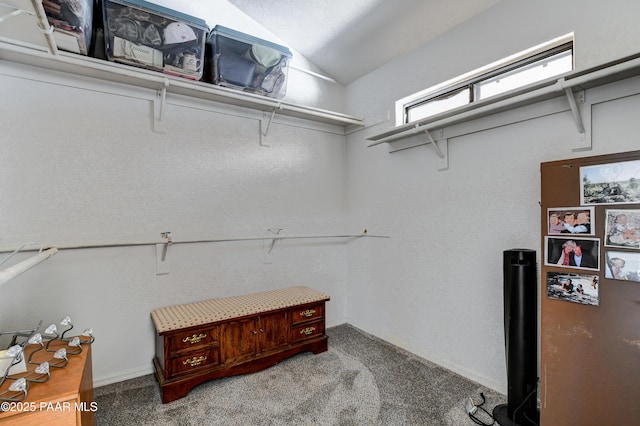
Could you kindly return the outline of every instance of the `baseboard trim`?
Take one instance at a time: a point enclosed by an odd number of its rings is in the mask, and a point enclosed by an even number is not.
[[[473,371],[439,357],[424,353],[417,348],[400,341],[396,337],[388,335],[378,335],[347,322],[347,325],[358,329],[378,339],[410,353],[426,361],[431,362],[451,371],[490,389],[505,395],[507,394],[507,390],[504,385],[484,376],[480,375]]]
[[[93,384],[95,388],[112,384],[132,379],[151,374],[153,374],[153,367],[151,364],[149,367],[126,370],[114,375],[98,377],[99,378],[94,378]]]

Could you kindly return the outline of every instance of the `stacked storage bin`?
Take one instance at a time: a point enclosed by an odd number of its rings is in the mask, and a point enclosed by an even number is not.
[[[84,55],[88,55],[91,45],[93,18],[93,10],[94,0],[43,0],[42,3],[49,23],[54,29],[53,36],[57,45],[60,49]]]
[[[288,48],[218,25],[211,32],[208,39],[207,68],[205,80],[214,84],[238,89],[249,92],[276,98],[281,98],[285,96],[289,63],[292,55]]]
[[[204,20],[141,0],[103,0],[103,13],[105,37],[105,49],[108,60],[150,69],[199,81],[203,76],[205,43],[209,29]]]

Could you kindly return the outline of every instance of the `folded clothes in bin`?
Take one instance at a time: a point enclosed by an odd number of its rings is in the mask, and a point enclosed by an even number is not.
[[[48,19],[49,24],[54,27],[53,36],[57,45],[60,49],[84,55],[87,55],[90,49],[93,25],[93,0],[43,0],[42,4]]]
[[[105,51],[109,60],[151,69],[195,80],[200,80],[203,72],[204,47],[208,28],[205,21],[143,0],[103,0],[103,13],[105,36]]]
[[[213,30],[209,36],[208,43],[210,48],[209,56],[204,64],[209,65],[209,71],[205,72],[207,80],[214,84],[238,89],[271,97],[283,98],[286,92],[288,68],[292,55],[288,48],[218,25]]]
[[[218,67],[219,78],[224,81],[235,86],[246,87],[250,86],[254,75],[255,67],[255,62],[233,54],[219,56]]]

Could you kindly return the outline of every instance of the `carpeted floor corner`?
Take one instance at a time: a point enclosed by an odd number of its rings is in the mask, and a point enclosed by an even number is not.
[[[506,397],[346,324],[328,329],[329,350],[321,354],[302,353],[258,373],[215,380],[197,386],[185,398],[162,405],[157,383],[151,375],[97,388],[94,393],[98,406],[95,423],[99,426],[140,425],[243,425],[429,425],[446,426],[473,425],[464,408],[468,396],[478,400],[481,391],[487,399],[485,406],[489,412],[496,405],[506,403]],[[491,423],[491,417],[479,417],[487,423]]]

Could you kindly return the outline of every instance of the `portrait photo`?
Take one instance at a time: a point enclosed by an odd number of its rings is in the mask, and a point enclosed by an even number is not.
[[[607,247],[619,247],[636,249],[640,249],[640,210],[611,210],[607,209],[605,212],[606,220],[606,229],[604,245]]]
[[[617,280],[631,281],[640,282],[640,252],[616,251],[607,251],[605,253],[605,278]]]
[[[587,235],[595,235],[592,225],[595,220],[594,207],[569,207],[565,208],[548,208],[547,217],[548,235],[576,234]]]
[[[588,305],[599,306],[599,277],[596,275],[571,274],[560,272],[548,272],[546,285],[547,297],[555,299],[568,301]]]
[[[545,236],[545,265],[555,266],[562,268],[579,268],[584,269],[599,270],[599,263],[600,241],[598,238],[580,238],[574,237],[568,238]]]
[[[640,160],[630,161],[580,167],[581,201],[581,205],[640,203]]]

